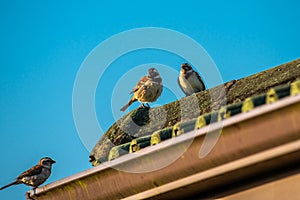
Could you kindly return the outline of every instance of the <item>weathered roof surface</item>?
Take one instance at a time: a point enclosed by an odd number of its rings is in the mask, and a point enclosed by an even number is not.
[[[105,134],[98,142],[92,151],[90,156],[91,162],[95,161],[103,162],[107,160],[111,148],[118,145],[132,141],[132,139],[144,136],[151,135],[154,131],[175,125],[178,122],[194,118],[202,114],[208,113],[214,110],[218,110],[223,105],[239,102],[251,96],[264,93],[269,89],[278,85],[290,83],[300,77],[300,59],[296,60],[282,65],[236,81],[231,81],[222,85],[196,94],[165,105],[160,107],[154,108],[149,110],[145,109],[137,109],[127,114],[109,128]],[[213,103],[211,99],[215,100]]]
[[[150,135],[145,136],[134,139],[130,142],[116,146],[111,149],[108,158],[109,162],[110,161],[124,155],[129,153],[133,153],[139,151],[144,148],[151,146],[156,145],[168,139],[174,138],[179,136],[193,131],[197,131],[202,128],[211,125],[215,123],[221,122],[225,119],[227,119],[239,114],[249,112],[253,110],[266,104],[271,104],[289,96],[294,96],[300,93],[300,80],[297,80],[290,84],[292,85],[287,84],[281,85],[271,89],[266,93],[251,97],[248,98],[241,102],[236,103],[224,106],[220,109],[207,114],[201,115],[195,118],[188,120],[176,123],[174,126],[159,130],[156,131]],[[92,163],[94,167],[100,164],[97,160]]]

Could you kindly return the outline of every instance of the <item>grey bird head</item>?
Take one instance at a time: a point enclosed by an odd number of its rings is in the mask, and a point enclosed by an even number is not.
[[[148,73],[147,77],[152,80],[157,82],[161,82],[161,80],[162,80],[158,71],[154,68],[150,68],[148,71]]]
[[[148,77],[151,78],[157,78],[155,77],[160,76],[158,72],[155,68],[151,68],[149,69],[148,70]]]
[[[193,70],[191,66],[187,63],[183,63],[182,65],[181,63],[181,68],[180,72],[183,74],[189,74],[193,72]]]
[[[57,162],[55,161],[49,157],[45,157],[41,159],[40,158],[39,165],[44,166],[50,166],[55,163]]]

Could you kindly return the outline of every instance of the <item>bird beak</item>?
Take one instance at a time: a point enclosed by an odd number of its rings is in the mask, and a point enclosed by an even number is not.
[[[52,164],[56,163],[56,161],[52,160],[51,162]]]

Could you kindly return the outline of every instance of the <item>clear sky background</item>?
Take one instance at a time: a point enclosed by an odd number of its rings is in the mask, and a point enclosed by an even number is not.
[[[162,27],[172,29],[183,33],[191,37],[204,47],[216,64],[224,81],[241,78],[295,59],[300,58],[300,37],[299,10],[300,4],[298,0],[272,1],[257,0],[249,1],[161,1],[156,0],[148,1],[81,1],[81,3],[72,1],[0,1],[0,52],[0,109],[1,173],[0,186],[7,184],[25,170],[36,164],[41,157],[49,156],[57,161],[53,168],[53,172],[47,183],[52,182],[92,167],[88,161],[89,152],[80,140],[73,120],[72,109],[72,95],[74,82],[78,71],[83,61],[98,44],[113,35],[129,29],[145,27]],[[163,53],[150,51],[128,55],[118,60],[106,73],[107,78],[99,82],[96,97],[96,111],[98,119],[104,131],[108,129],[114,122],[110,101],[112,94],[111,88],[125,71],[130,69],[131,64],[135,66],[150,62],[166,64],[178,71],[182,60]],[[24,199],[24,194],[29,188],[23,184],[0,191],[0,199],[16,200]],[[162,95],[159,104],[163,104],[176,100],[174,96],[170,95],[167,90]],[[128,87],[132,87],[140,77],[134,78]],[[135,103],[132,108],[138,107]],[[127,99],[122,100],[125,104]]]

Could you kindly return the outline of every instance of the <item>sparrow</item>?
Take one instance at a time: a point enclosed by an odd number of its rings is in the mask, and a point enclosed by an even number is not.
[[[180,74],[178,78],[178,83],[183,92],[188,96],[201,91],[206,90],[205,85],[198,73],[192,69],[192,67],[187,63],[183,63],[181,66]]]
[[[28,170],[24,172],[17,177],[14,182],[11,183],[0,188],[0,190],[4,189],[13,185],[21,184],[22,183],[29,186],[33,187],[33,189],[37,188],[38,186],[42,184],[47,180],[51,173],[51,168],[55,161],[48,157],[41,158],[37,165],[34,166]]]
[[[119,110],[124,111],[130,106],[130,105],[136,101],[140,102],[142,107],[145,107],[144,103],[146,103],[148,108],[150,108],[148,102],[153,102],[157,100],[160,95],[161,95],[163,86],[162,83],[162,79],[160,76],[159,72],[154,68],[150,68],[149,70],[148,68],[148,72],[147,76],[143,76],[131,91],[130,94],[134,93],[133,94],[133,95],[129,102]]]

